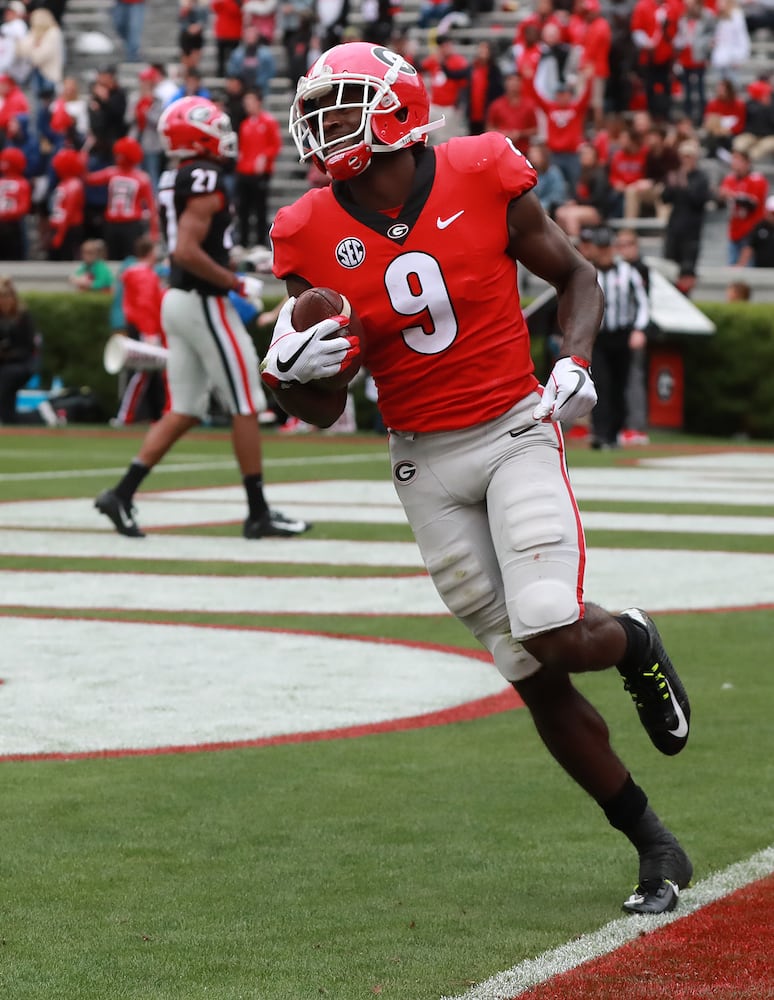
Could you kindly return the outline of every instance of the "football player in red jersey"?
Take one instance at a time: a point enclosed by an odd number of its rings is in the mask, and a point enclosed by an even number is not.
[[[94,502],[97,509],[108,517],[118,532],[131,537],[143,537],[132,510],[134,494],[149,472],[181,437],[205,418],[211,390],[217,393],[222,406],[231,414],[232,444],[247,495],[248,515],[242,528],[245,538],[298,535],[310,527],[306,522],[290,519],[268,507],[263,490],[261,441],[257,414],[265,405],[254,345],[228,295],[231,290],[257,302],[264,282],[253,276],[238,276],[229,268],[231,209],[225,190],[225,162],[236,154],[237,138],[228,116],[208,99],[189,95],[172,103],[163,111],[158,128],[166,153],[177,165],[165,171],[160,180],[159,199],[166,242],[171,261],[170,286],[163,298],[161,320],[168,344],[167,374],[171,408],[149,430],[137,455],[116,487],[103,491]]]
[[[152,183],[148,174],[138,167],[145,155],[138,141],[129,137],[117,139],[112,148],[116,164],[87,174],[84,181],[90,186],[107,185],[107,202],[104,213],[104,234],[110,260],[123,260],[132,254],[135,242],[148,228],[153,241],[158,239],[158,224]]]
[[[577,507],[568,479],[560,421],[587,415],[597,399],[588,364],[604,307],[595,271],[542,209],[533,189],[537,179],[531,164],[499,133],[457,138],[431,148],[424,141],[431,124],[427,95],[417,71],[393,52],[369,43],[348,43],[325,52],[299,82],[289,125],[303,162],[318,162],[334,179],[330,187],[310,191],[277,214],[272,232],[275,274],[284,279],[291,297],[281,312],[261,370],[286,411],[313,424],[330,425],[344,406],[347,391],[329,392],[312,382],[331,370],[332,359],[346,356],[347,336],[325,339],[338,324],[335,318],[296,333],[288,322],[295,298],[307,286],[331,286],[349,298],[366,332],[363,362],[376,381],[380,411],[388,428],[393,480],[434,583],[447,606],[489,650],[496,666],[521,695],[548,750],[633,844],[639,853],[639,887],[623,906],[633,913],[657,913],[674,908],[693,866],[674,835],[666,829],[610,744],[606,722],[572,683],[571,674],[618,666],[651,740],[665,754],[676,754],[687,741],[690,706],[653,621],[637,608],[614,616],[584,599],[585,542]],[[517,261],[556,287],[562,339],[560,356],[544,388],[535,377],[517,283]]]
[[[85,170],[83,159],[75,149],[63,148],[56,153],[52,159],[52,168],[58,179],[50,200],[49,231],[49,248],[48,255],[50,260],[75,260],[79,258],[83,235],[85,196],[84,186],[82,178]]]
[[[9,146],[0,151],[0,243],[3,260],[26,260],[26,241],[24,227],[24,221],[30,210],[31,202],[31,184],[25,176],[27,161],[24,152],[17,147]]]

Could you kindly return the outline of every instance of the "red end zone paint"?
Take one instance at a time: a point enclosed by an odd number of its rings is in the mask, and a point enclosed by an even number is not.
[[[518,1000],[688,1000],[773,1000],[774,990],[774,875],[748,886],[658,930],[648,934],[608,955],[587,963],[518,995]]]

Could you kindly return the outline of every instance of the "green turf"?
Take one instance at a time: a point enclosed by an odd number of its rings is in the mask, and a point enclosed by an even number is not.
[[[0,997],[10,1000],[360,1000],[377,995],[395,1000],[427,1000],[464,991],[468,985],[615,918],[636,876],[635,852],[545,754],[524,709],[470,722],[365,738],[206,753],[0,764],[3,781],[0,932]],[[607,716],[615,746],[693,856],[697,880],[770,844],[774,825],[774,729],[771,725],[770,652],[774,610],[659,616],[659,627],[691,693],[694,725],[690,745],[677,759],[659,756],[647,739],[615,672],[584,676],[578,684]],[[91,496],[110,468],[120,468],[136,450],[137,436],[4,434],[0,438],[0,498]],[[162,620],[285,628],[425,641],[471,648],[474,640],[450,618],[162,614]],[[385,478],[388,469],[383,439],[338,441],[289,441],[266,436],[267,478]],[[771,550],[769,538],[589,532],[594,543]],[[175,463],[226,460],[230,455],[224,434],[194,434],[170,457]],[[154,473],[153,489],[234,483],[233,469]],[[2,557],[3,568],[104,570],[104,560]],[[115,562],[109,568],[159,572],[227,572],[222,564]],[[359,525],[335,525],[329,538],[406,538]],[[7,474],[92,468],[96,474],[43,480],[1,478]],[[85,612],[87,618],[147,619],[147,612]],[[628,462],[632,456],[583,453],[582,463]],[[374,461],[347,464],[343,457],[366,454]],[[76,609],[50,612],[61,618],[85,615]],[[319,572],[319,567],[292,567],[290,573]]]

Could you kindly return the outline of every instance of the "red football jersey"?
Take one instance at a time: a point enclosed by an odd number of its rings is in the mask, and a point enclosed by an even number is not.
[[[137,328],[140,333],[146,335],[161,335],[163,344],[167,343],[162,331],[161,316],[161,305],[164,292],[159,276],[153,268],[144,262],[139,261],[128,266],[120,273],[119,277],[123,285],[123,297],[122,306],[126,320]]]
[[[97,186],[107,184],[108,189],[107,202],[104,215],[106,222],[120,222],[139,221],[145,217],[149,220],[152,238],[157,238],[158,233],[155,200],[149,175],[143,171],[132,167],[109,166],[103,169],[87,174],[85,179],[87,184]]]
[[[526,324],[520,307],[516,263],[506,252],[508,237],[506,214],[509,203],[536,185],[534,167],[501,134],[489,133],[456,139],[420,152],[412,194],[398,212],[389,214],[367,211],[349,200],[345,184],[309,191],[294,204],[279,210],[273,226],[274,273],[283,279],[295,274],[315,286],[332,287],[348,297],[365,328],[364,364],[376,380],[380,410],[387,426],[403,431],[434,432],[465,428],[499,416],[537,387]]]
[[[51,201],[50,218],[51,234],[51,245],[55,248],[60,247],[68,230],[76,226],[82,225],[84,220],[84,207],[85,199],[83,183],[80,178],[71,177],[61,180],[54,190]]]
[[[19,220],[29,213],[31,204],[31,188],[30,183],[25,177],[0,177],[0,222],[14,222]]]
[[[763,217],[765,212],[765,204],[768,193],[768,182],[763,174],[756,171],[752,171],[741,177],[733,173],[724,178],[718,190],[729,203],[730,210],[728,223],[730,240],[736,241],[750,234]]]

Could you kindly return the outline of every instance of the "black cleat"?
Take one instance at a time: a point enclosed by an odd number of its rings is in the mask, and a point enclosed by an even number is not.
[[[664,828],[662,835],[645,850],[639,853],[639,881],[631,897],[623,903],[623,908],[626,912],[640,914],[655,914],[672,911],[677,906],[680,890],[686,888],[690,883],[693,873],[692,863],[680,844],[671,832]]]
[[[645,612],[632,607],[621,614],[641,624],[647,631],[650,640],[647,657],[634,672],[623,674],[624,685],[635,703],[640,719],[652,742],[664,755],[675,755],[683,749],[688,740],[690,715],[690,704],[684,687],[665,649],[655,624]]]
[[[292,519],[275,510],[269,509],[258,519],[246,519],[243,526],[244,537],[248,539],[257,539],[265,537],[289,537],[302,534],[311,528],[313,524],[297,519]]]
[[[660,914],[674,910],[678,904],[679,894],[679,888],[668,879],[661,879],[639,884],[635,889],[633,893],[623,904],[623,910],[628,913],[643,915]]]
[[[112,522],[117,532],[128,537],[145,537],[144,533],[139,527],[135,519],[135,513],[132,504],[126,505],[113,489],[106,489],[96,499],[94,505],[99,512],[107,516]]]

